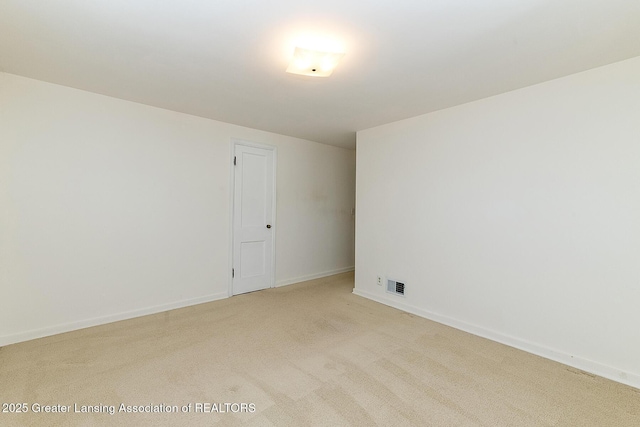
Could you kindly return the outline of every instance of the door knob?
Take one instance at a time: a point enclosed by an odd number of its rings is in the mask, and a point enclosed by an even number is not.
[[[267,223],[266,228],[270,229],[272,227],[270,226],[272,225],[268,224]]]

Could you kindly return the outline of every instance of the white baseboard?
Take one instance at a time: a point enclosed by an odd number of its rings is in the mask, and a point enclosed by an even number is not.
[[[354,267],[353,266],[330,271],[303,276],[291,279],[287,279],[276,282],[275,287],[280,287],[289,285],[310,280],[312,280],[346,272],[354,271]]]
[[[485,338],[573,367],[614,381],[640,389],[640,375],[622,370],[542,345],[535,343],[462,321],[413,306],[397,300],[354,288],[354,294],[425,318],[481,337]]]
[[[218,300],[228,298],[228,294],[224,292],[186,300],[155,306],[99,317],[42,328],[27,331],[9,335],[0,336],[0,347],[21,342],[86,328],[148,315],[199,304]]]

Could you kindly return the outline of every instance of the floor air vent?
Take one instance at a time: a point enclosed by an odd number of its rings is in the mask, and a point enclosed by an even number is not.
[[[388,280],[387,288],[387,292],[392,293],[398,295],[404,296],[405,288],[405,284],[401,282],[399,282],[392,280]]]

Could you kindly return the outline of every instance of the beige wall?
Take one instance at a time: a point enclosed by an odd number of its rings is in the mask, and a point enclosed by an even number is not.
[[[355,155],[353,151],[209,120],[7,74],[0,72],[0,345],[76,328],[220,298],[228,297],[230,266],[230,151],[232,138],[273,145],[278,148],[276,254],[276,283],[280,285],[353,268],[354,221],[349,210],[354,206]]]
[[[362,131],[357,134],[357,186],[356,293],[583,369],[640,387],[640,162],[640,57],[460,106]],[[378,275],[406,282],[406,297],[392,295],[376,284]]]

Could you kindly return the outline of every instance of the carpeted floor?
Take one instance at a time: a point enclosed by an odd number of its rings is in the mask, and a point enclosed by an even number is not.
[[[112,425],[151,426],[269,425],[284,426],[343,425],[366,426],[640,426],[640,391],[473,335],[468,334],[353,295],[353,274],[349,273],[280,288],[247,294],[220,301],[50,337],[0,348],[0,409],[15,411],[25,403],[28,413],[0,413],[0,426],[73,426]],[[174,409],[178,412],[131,412],[142,405],[142,411]],[[71,410],[70,414],[44,411]]]

